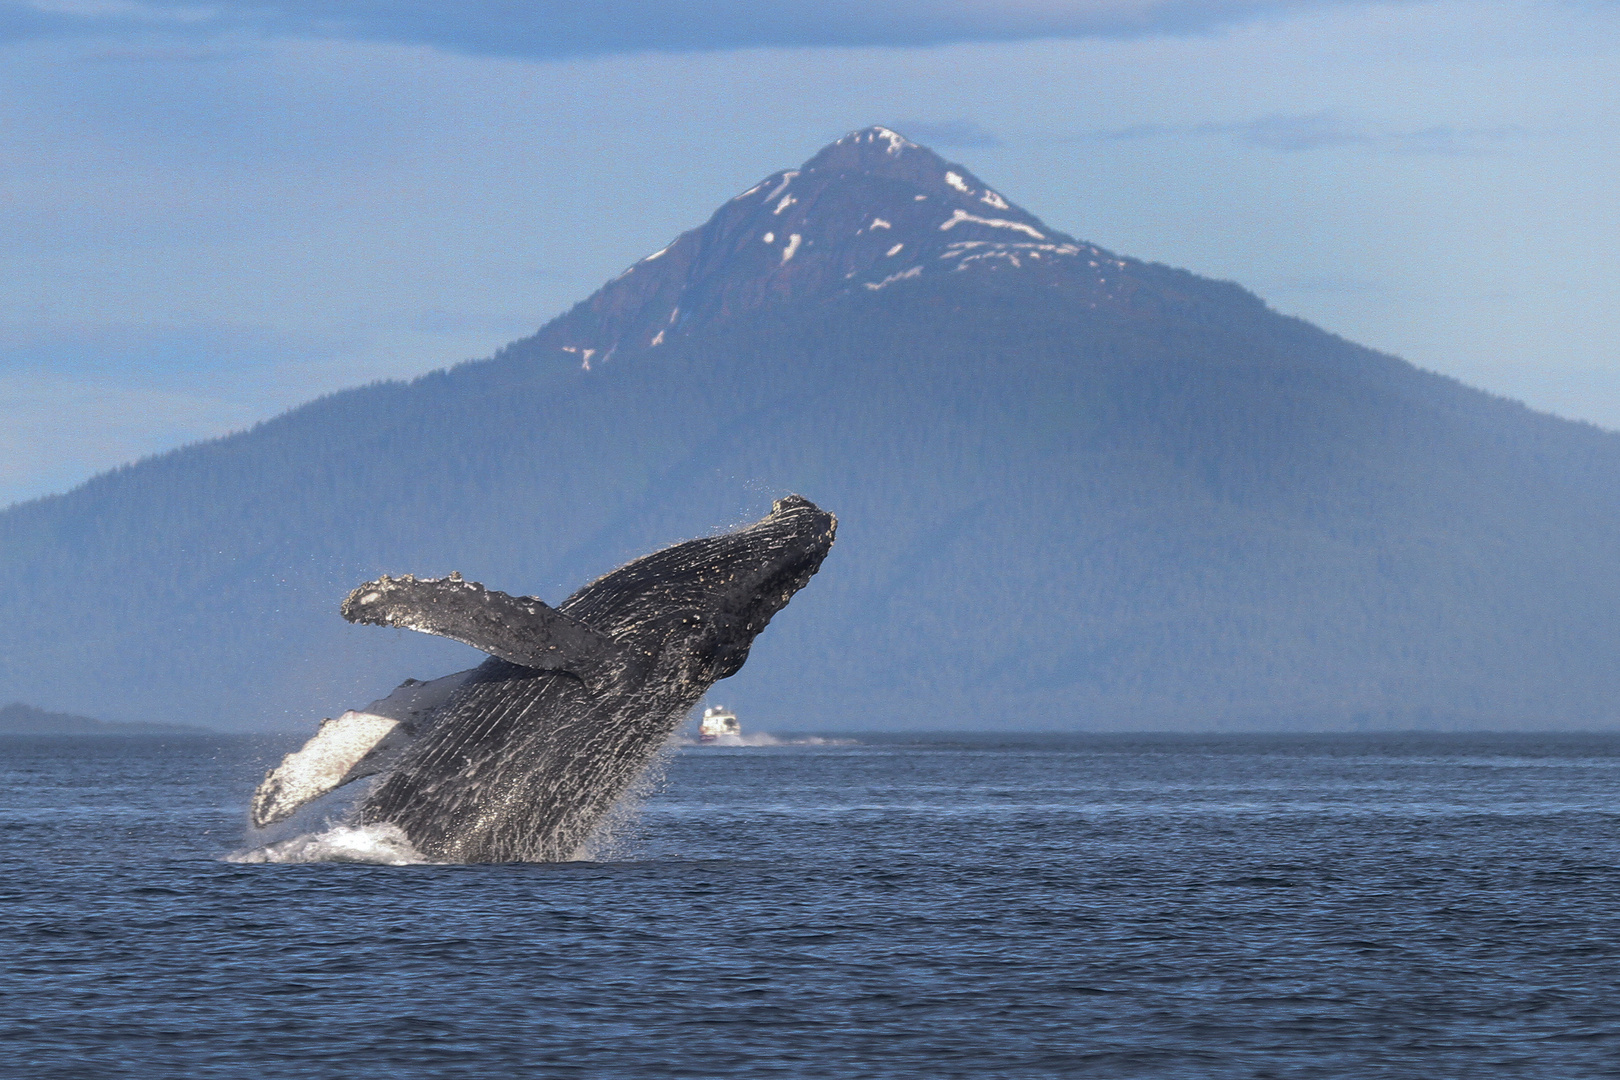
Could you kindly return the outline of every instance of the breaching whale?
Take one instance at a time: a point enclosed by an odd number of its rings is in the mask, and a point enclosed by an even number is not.
[[[323,723],[313,738],[268,774],[254,795],[251,818],[258,828],[282,819],[321,795],[363,777],[377,778],[352,811],[359,825],[395,825],[422,856],[442,862],[559,861],[576,856],[596,825],[648,764],[713,682],[739,671],[755,637],[819,568],[834,540],[837,519],[796,494],[775,502],[771,514],[738,531],[679,543],[631,562],[582,588],[555,609],[533,597],[514,597],[453,575],[441,579],[383,578],[358,586],[343,603],[342,615],[351,622],[409,628],[462,641],[491,654],[481,666],[428,682],[409,680],[386,698]]]

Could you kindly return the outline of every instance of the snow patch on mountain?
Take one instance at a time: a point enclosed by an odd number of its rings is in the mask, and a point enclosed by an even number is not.
[[[957,257],[977,248],[984,247],[1000,250],[1024,251],[1036,255],[1043,251],[1058,255],[1075,256],[1081,253],[1079,246],[1074,244],[1033,243],[1021,242],[1008,243],[996,241],[972,240],[952,242],[939,257],[943,259]],[[1091,266],[1098,265],[1092,261]]]
[[[949,230],[959,224],[968,223],[980,224],[992,227],[1016,230],[1026,233],[1037,239],[1045,240],[1045,234],[1026,224],[1006,219],[980,217],[959,209],[954,209],[952,218],[943,223],[939,227],[941,231]]]
[[[782,174],[782,179],[778,186],[771,191],[764,199],[763,201],[768,203],[789,186],[793,180],[801,174],[798,170],[791,170]],[[763,185],[757,185],[754,190]]]
[[[880,281],[863,283],[866,289],[875,291],[895,282],[920,276],[924,270],[920,265],[912,267],[905,271],[890,275]]]
[[[833,145],[852,144],[871,144],[879,142],[886,144],[885,153],[889,155],[898,155],[909,149],[921,149],[918,145],[906,139],[899,133],[882,126],[875,126],[863,130],[850,133]]]

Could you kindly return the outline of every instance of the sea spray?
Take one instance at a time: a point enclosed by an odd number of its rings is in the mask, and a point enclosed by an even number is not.
[[[641,811],[646,801],[667,788],[669,765],[682,741],[673,736],[664,742],[628,786],[575,853],[574,861],[615,861],[630,857],[641,840]]]

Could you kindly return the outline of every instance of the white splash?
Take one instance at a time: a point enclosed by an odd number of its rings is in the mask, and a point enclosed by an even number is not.
[[[661,328],[654,338],[650,342],[650,347],[655,347],[661,345],[665,338],[665,331]]]
[[[1008,203],[998,194],[991,190],[986,190],[981,199],[981,201],[997,209],[1005,210],[1010,208]]]
[[[965,182],[962,176],[952,171],[947,171],[945,175],[945,182],[954,189],[966,194],[972,194],[972,189]]]
[[[762,242],[766,244],[773,244],[775,240],[775,236],[774,232],[766,232],[762,238]]]
[[[794,233],[789,236],[789,242],[783,250],[782,255],[782,262],[785,263],[791,259],[800,245],[801,239],[801,234]]]
[[[401,829],[391,823],[368,826],[334,825],[322,832],[306,834],[251,850],[234,853],[226,857],[229,862],[251,864],[353,863],[380,865],[408,865],[430,863],[411,844]]]
[[[783,210],[797,201],[791,193],[782,197],[773,211],[773,215],[780,215]]]
[[[904,242],[893,245],[887,252],[885,257],[892,257],[900,252],[904,246]]]
[[[873,230],[880,229],[892,229],[891,223],[886,220],[875,216],[870,226]]]

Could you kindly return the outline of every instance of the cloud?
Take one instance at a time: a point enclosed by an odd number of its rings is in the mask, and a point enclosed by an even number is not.
[[[1073,141],[1104,141],[1109,142],[1196,137],[1224,137],[1241,144],[1286,153],[1306,152],[1327,148],[1358,146],[1382,152],[1417,155],[1471,155],[1485,152],[1505,140],[1522,137],[1528,133],[1518,127],[1462,128],[1449,125],[1438,125],[1412,130],[1383,130],[1325,112],[1296,115],[1268,114],[1249,121],[1174,125],[1144,124],[1084,134]]]
[[[890,126],[914,141],[936,148],[962,149],[975,148],[994,148],[1004,145],[1000,138],[971,121],[959,119],[932,123],[914,120],[900,121]]]
[[[429,0],[222,0],[209,4],[139,3],[132,0],[0,0],[0,40],[49,35],[144,33],[159,27],[191,35],[243,30],[272,35],[328,37],[429,45],[452,51],[545,59],[646,51],[706,51],[756,47],[913,46],[1052,38],[1123,37],[1201,33],[1297,9],[1366,4],[1373,0],[885,0],[661,0]]]
[[[1253,145],[1286,152],[1296,152],[1321,148],[1365,143],[1370,138],[1355,126],[1328,113],[1297,116],[1269,115],[1232,128],[1232,133],[1241,141]]]

